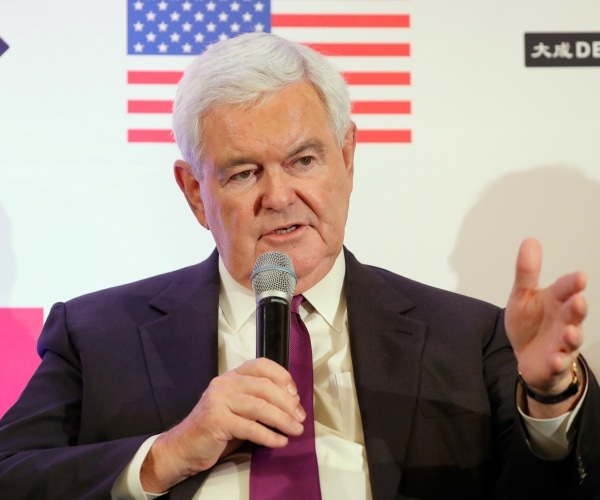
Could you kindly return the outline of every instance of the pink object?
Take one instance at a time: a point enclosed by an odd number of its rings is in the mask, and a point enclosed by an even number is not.
[[[43,308],[0,308],[0,418],[17,399],[40,362],[36,349],[36,343],[43,324]]]

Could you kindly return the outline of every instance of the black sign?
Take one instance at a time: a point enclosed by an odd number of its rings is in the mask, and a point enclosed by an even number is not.
[[[525,33],[525,65],[529,67],[570,66],[600,66],[600,33]]]
[[[0,57],[7,49],[8,51],[9,46],[0,38]]]

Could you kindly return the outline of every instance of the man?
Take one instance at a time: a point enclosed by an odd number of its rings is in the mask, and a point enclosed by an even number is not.
[[[255,303],[249,279],[256,259],[267,251],[283,252],[291,258],[298,279],[295,292],[305,297],[301,312],[311,336],[314,370],[316,451],[322,498],[597,498],[600,487],[600,387],[580,354],[587,306],[582,294],[586,278],[581,272],[563,276],[545,290],[537,286],[542,252],[536,240],[525,240],[518,254],[515,284],[505,311],[477,300],[433,288],[358,262],[342,244],[353,180],[356,127],[350,120],[350,102],[345,83],[334,69],[313,51],[270,34],[249,34],[215,44],[193,62],[180,84],[174,108],[174,132],[184,158],[175,163],[175,178],[199,223],[213,234],[217,250],[199,265],[71,300],[53,307],[38,343],[43,363],[0,427],[0,490],[13,498],[153,498],[164,494],[203,498],[248,498],[253,446],[281,449],[304,432],[307,400],[300,402],[291,373],[268,359],[255,359]]]

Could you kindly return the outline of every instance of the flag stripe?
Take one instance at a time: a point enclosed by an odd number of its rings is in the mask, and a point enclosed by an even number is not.
[[[411,85],[411,76],[410,72],[391,72],[387,73],[383,72],[342,72],[342,75],[348,84],[353,85]]]
[[[174,143],[174,138],[170,129],[128,129],[128,142],[133,143]]]
[[[410,143],[412,140],[411,130],[396,130],[392,129],[380,130],[358,130],[357,141],[365,143]],[[174,139],[171,130],[167,129],[128,129],[128,142],[133,143],[173,143]]]
[[[382,130],[376,130],[372,129],[368,130],[361,130],[359,129],[357,133],[357,141],[363,143],[412,143],[412,134],[411,130],[394,130],[390,129]]]
[[[352,113],[357,114],[411,114],[411,101],[354,101],[352,104]],[[147,113],[168,114],[172,113],[173,107],[173,100],[127,100],[128,113]]]
[[[399,56],[406,57],[410,56],[410,43],[305,43],[305,45],[327,56]]]
[[[174,85],[178,83],[183,74],[183,71],[127,71],[127,84],[170,84]]]
[[[411,85],[411,72],[342,72],[342,75],[349,85]],[[183,71],[127,71],[127,80],[128,84],[165,84],[176,85],[180,80],[183,74]]]
[[[128,100],[127,103],[128,113],[172,113],[173,109],[173,100]]]
[[[271,21],[273,27],[300,27],[355,28],[406,28],[410,27],[410,15],[362,15],[350,14],[346,15],[338,14],[272,14]]]
[[[352,114],[411,114],[411,101],[356,101],[352,103]]]

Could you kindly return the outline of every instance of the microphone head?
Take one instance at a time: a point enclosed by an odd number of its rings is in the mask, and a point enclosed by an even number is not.
[[[276,295],[284,297],[290,303],[294,293],[297,280],[294,270],[293,264],[289,256],[281,252],[271,251],[263,254],[258,257],[255,263],[251,277],[251,281],[253,289],[258,300],[264,296]]]

